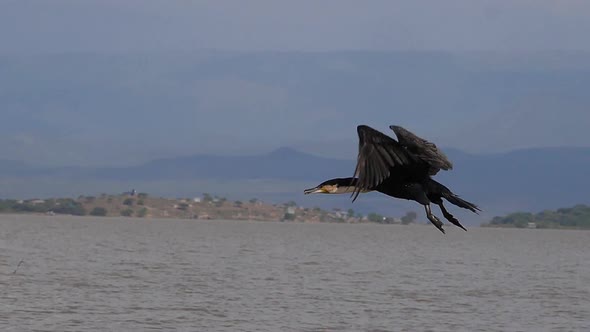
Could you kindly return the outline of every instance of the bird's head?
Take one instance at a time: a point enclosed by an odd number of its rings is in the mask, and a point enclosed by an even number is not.
[[[357,180],[358,179],[350,177],[348,178],[337,178],[328,180],[323,182],[315,187],[304,190],[304,194],[313,194],[317,193],[326,194],[336,194],[353,193]]]

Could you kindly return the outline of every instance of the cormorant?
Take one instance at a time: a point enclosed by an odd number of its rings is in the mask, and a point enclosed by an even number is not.
[[[360,193],[375,191],[397,198],[412,200],[424,205],[427,217],[434,226],[444,233],[443,224],[431,211],[430,203],[438,204],[444,217],[452,223],[466,231],[465,227],[451,214],[447,211],[443,204],[443,198],[455,205],[473,212],[482,211],[474,204],[463,200],[449,189],[430,177],[442,170],[452,170],[452,164],[444,154],[432,143],[399,126],[389,126],[396,134],[398,141],[366,125],[359,125],[357,129],[359,140],[359,149],[354,177],[330,179],[313,188],[305,189],[304,194],[320,193],[333,194],[351,193],[354,202]]]

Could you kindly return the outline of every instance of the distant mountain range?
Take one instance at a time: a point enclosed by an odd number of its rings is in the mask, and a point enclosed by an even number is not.
[[[197,155],[154,160],[137,166],[92,168],[86,167],[65,167],[51,168],[37,167],[14,161],[0,160],[0,195],[4,198],[19,196],[33,197],[46,196],[60,196],[71,193],[70,188],[76,188],[78,194],[95,194],[97,190],[109,192],[131,187],[157,194],[176,196],[197,195],[206,192],[236,199],[256,197],[271,201],[282,202],[292,200],[304,204],[356,209],[362,211],[376,210],[381,213],[400,213],[408,209],[421,209],[418,205],[406,204],[375,194],[366,195],[352,205],[347,195],[339,197],[302,196],[302,190],[329,178],[351,176],[356,161],[326,158],[301,152],[290,148],[281,148],[266,154],[242,156]],[[476,221],[519,210],[538,211],[589,202],[588,189],[590,185],[590,148],[563,148],[527,149],[498,154],[476,155],[453,149],[444,149],[454,164],[454,171],[439,173],[436,178],[461,196],[480,205],[484,211],[481,218],[468,217]]]
[[[128,165],[156,157],[170,157],[195,153],[256,154],[284,145],[320,155],[329,153],[332,157],[348,158],[355,147],[354,127],[363,123],[386,131],[389,124],[399,124],[442,145],[486,153],[542,146],[589,146],[590,102],[590,52],[528,53],[524,54],[417,52],[336,51],[332,52],[208,52],[159,54],[149,53],[113,54],[86,53],[42,54],[34,56],[0,55],[0,149],[3,158],[55,165]]]
[[[140,181],[147,181],[155,179],[166,180],[180,180],[190,178],[236,180],[271,179],[298,181],[318,180],[338,174],[343,175],[349,175],[354,167],[354,161],[325,158],[305,153],[289,148],[280,148],[267,154],[248,156],[230,156],[198,155],[155,160],[139,166],[114,168],[102,168],[91,171],[88,175],[102,179],[115,180],[132,179]]]

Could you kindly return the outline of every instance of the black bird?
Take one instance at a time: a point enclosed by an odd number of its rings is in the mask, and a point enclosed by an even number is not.
[[[354,202],[360,193],[375,191],[397,198],[412,200],[424,205],[427,216],[431,223],[444,233],[443,224],[432,212],[430,207],[431,203],[437,204],[445,218],[455,225],[466,230],[456,218],[446,210],[443,204],[443,198],[454,205],[464,208],[476,213],[481,210],[474,204],[462,199],[446,187],[430,177],[442,170],[452,170],[452,164],[444,154],[432,143],[399,126],[389,126],[396,134],[398,141],[366,125],[359,125],[357,129],[359,140],[359,149],[354,177],[330,179],[313,188],[305,189],[304,194],[320,193],[333,194],[351,193]]]

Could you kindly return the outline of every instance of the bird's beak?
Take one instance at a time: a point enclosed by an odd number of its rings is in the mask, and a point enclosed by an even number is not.
[[[327,193],[327,191],[322,187],[313,187],[315,188],[306,189],[304,190],[304,194],[322,193]]]

